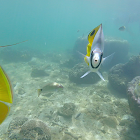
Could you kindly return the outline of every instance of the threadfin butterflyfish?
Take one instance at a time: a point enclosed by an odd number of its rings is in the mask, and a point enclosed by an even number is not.
[[[49,83],[45,85],[45,86],[40,89],[36,90],[38,91],[38,98],[42,92],[52,92],[58,89],[63,89],[63,86],[61,84],[54,82],[53,83]]]
[[[101,65],[102,64],[106,62],[104,61],[110,60],[114,53],[105,58],[103,58],[104,46],[104,37],[103,33],[102,24],[101,24],[98,26],[89,33],[88,38],[88,42],[89,42],[87,46],[87,54],[84,58],[85,62],[87,63],[89,67],[89,71],[87,72],[82,76],[80,77],[82,78],[89,74],[90,72],[94,72],[98,74],[101,79],[105,81],[103,77],[99,71],[99,69]]]
[[[27,40],[20,42],[8,45],[0,46],[0,47],[4,47],[16,45],[24,42],[29,41]]]
[[[1,66],[0,67],[0,124],[5,120],[9,113],[10,109],[10,107],[4,102],[11,103],[13,102],[13,93],[11,84],[9,79],[7,75]]]

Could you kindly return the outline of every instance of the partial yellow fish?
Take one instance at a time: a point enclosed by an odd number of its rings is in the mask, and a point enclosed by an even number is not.
[[[89,44],[87,46],[87,55],[86,56],[90,57],[90,53],[93,41],[95,36],[101,25],[101,24],[95,28],[89,33],[88,38]],[[86,57],[84,59],[87,64],[89,65],[89,64]]]
[[[62,89],[64,87],[60,84],[55,82],[53,83],[49,83],[45,85],[45,86],[40,89],[38,89],[38,98],[42,92],[51,92],[58,89]]]
[[[9,79],[7,75],[4,70],[3,70],[1,66],[0,67],[0,124],[5,120],[10,110],[10,107],[3,102],[12,103],[13,101],[13,96],[12,87]]]

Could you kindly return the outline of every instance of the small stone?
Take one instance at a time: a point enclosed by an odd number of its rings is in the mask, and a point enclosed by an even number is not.
[[[59,108],[58,113],[60,116],[67,117],[69,118],[70,116],[71,118],[75,111],[75,105],[72,103],[66,103],[62,106],[64,107]]]
[[[118,124],[118,122],[116,118],[117,117],[104,117],[101,121],[103,124],[108,126],[112,128],[116,128]]]

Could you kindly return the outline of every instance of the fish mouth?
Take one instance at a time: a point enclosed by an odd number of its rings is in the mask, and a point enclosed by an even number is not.
[[[59,88],[65,88],[61,85],[59,85]]]

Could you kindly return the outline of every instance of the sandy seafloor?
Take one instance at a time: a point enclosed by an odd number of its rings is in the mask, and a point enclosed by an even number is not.
[[[64,139],[65,132],[70,132],[69,139],[72,140],[78,139],[76,140],[140,140],[140,127],[136,124],[135,120],[131,114],[128,103],[127,98],[116,92],[108,86],[107,73],[104,71],[103,75],[106,80],[105,82],[101,80],[98,83],[94,84],[77,85],[69,80],[69,73],[70,69],[63,67],[63,68],[59,65],[66,61],[70,57],[66,54],[60,54],[62,53],[56,55],[55,59],[61,62],[60,63],[35,57],[34,56],[30,62],[8,63],[4,63],[1,59],[0,63],[1,65],[9,76],[13,87],[14,95],[14,99],[9,116],[7,118],[0,126],[0,139],[3,140],[9,139],[7,133],[9,123],[16,117],[26,117],[29,119],[38,119],[43,121],[50,128],[52,140],[59,140]],[[37,88],[41,87],[46,83],[50,83],[52,82],[56,82],[60,83],[64,86],[63,90],[54,91],[50,97],[43,96],[37,97]],[[76,107],[75,113],[73,114],[72,118],[68,119],[57,114],[58,109],[64,105],[64,103],[74,103]],[[36,78],[31,77],[32,65],[43,69],[50,74],[49,76]],[[75,120],[75,116],[79,113],[82,114]],[[19,93],[22,92],[22,94]]]

